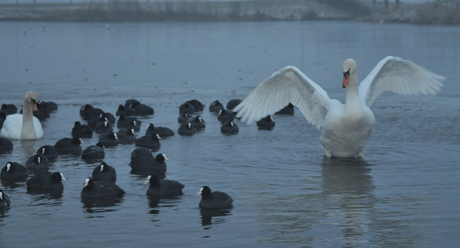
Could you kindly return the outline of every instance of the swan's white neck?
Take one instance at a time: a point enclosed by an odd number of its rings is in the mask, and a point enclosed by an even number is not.
[[[346,88],[346,90],[345,111],[350,111],[354,112],[359,111],[362,107],[362,103],[359,96],[358,83],[358,75],[356,71],[350,75],[348,84]]]
[[[36,135],[35,128],[33,122],[33,112],[31,100],[26,98],[23,105],[22,122],[21,139],[36,139]]]

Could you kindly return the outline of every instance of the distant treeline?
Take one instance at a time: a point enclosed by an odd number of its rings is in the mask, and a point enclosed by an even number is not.
[[[171,21],[175,22],[232,21],[273,21],[280,20],[284,21],[338,19],[345,19],[376,22],[386,22],[409,23],[423,25],[460,25],[460,0],[441,0],[420,4],[405,4],[403,0],[399,5],[394,4],[388,8],[382,7],[373,10],[372,1],[358,0],[264,0],[228,1],[194,0],[147,0],[143,1],[133,0],[108,0],[108,2],[92,1],[84,3],[66,3],[46,4],[42,3],[28,4],[0,4],[0,20],[80,22],[164,22]]]
[[[314,3],[314,4],[328,8],[335,8],[336,12],[343,13],[341,17],[347,16],[354,11],[360,14],[369,14],[371,11],[369,7],[360,0],[285,0],[281,1],[277,0],[268,0],[262,1],[258,0],[248,1],[217,1],[195,0],[173,0],[175,1],[161,0],[140,1],[132,0],[110,0],[105,3],[95,2],[68,4],[56,4],[53,8],[52,4],[48,4],[48,9],[43,5],[34,4],[33,14],[28,15],[31,20],[50,21],[103,22],[134,22],[157,21],[256,21],[279,20],[303,20],[332,19],[328,16],[319,16],[317,8],[302,8],[288,7]],[[292,11],[292,14],[280,15],[274,13],[273,9],[277,10],[277,6],[280,11]],[[27,18],[27,14],[23,14],[22,19]]]
[[[460,0],[438,0],[438,1],[419,4],[400,4],[399,7],[395,6],[391,6],[387,9],[382,8],[381,10],[371,15],[366,16],[358,19],[361,20],[374,22],[399,23],[407,23],[419,25],[460,25]]]

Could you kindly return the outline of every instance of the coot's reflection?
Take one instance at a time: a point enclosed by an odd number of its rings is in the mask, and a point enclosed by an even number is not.
[[[149,171],[144,171],[132,170],[131,169],[130,174],[135,175],[140,177],[145,178],[153,174],[155,174],[161,179],[167,178],[166,177],[166,173],[162,172],[154,171],[153,170]]]
[[[201,222],[202,226],[208,226],[214,224],[220,223],[221,222],[225,222],[225,219],[221,219],[217,221],[213,221],[212,218],[215,217],[227,216],[231,214],[231,210],[229,209],[200,209],[201,218]]]
[[[108,212],[115,211],[115,209],[110,207],[118,206],[123,202],[123,198],[102,198],[96,199],[82,198],[81,201],[83,204],[83,208],[88,212]]]
[[[160,208],[174,208],[181,204],[182,198],[181,194],[180,196],[160,197],[147,196],[148,203],[150,208],[151,208],[148,213],[150,214],[154,214],[156,215],[160,213]]]
[[[19,179],[9,180],[1,180],[1,183],[3,187],[8,188],[15,188],[23,186],[27,179],[27,176]]]
[[[155,208],[159,206],[160,200],[159,198],[151,197],[147,196],[149,203],[149,207],[151,208]]]
[[[63,194],[63,189],[41,189],[27,188],[27,192],[28,194],[37,195],[36,199],[38,200],[47,199],[58,199],[62,198]]]
[[[0,218],[6,217],[9,216],[4,214],[7,213],[10,207],[1,207],[0,210]],[[0,225],[1,227],[1,223]]]

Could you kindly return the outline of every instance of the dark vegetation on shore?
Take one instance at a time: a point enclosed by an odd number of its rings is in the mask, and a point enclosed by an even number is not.
[[[195,21],[199,22],[212,21],[265,21],[288,20],[344,19],[347,15],[357,13],[351,8],[346,7],[348,2],[355,6],[359,6],[359,10],[363,9],[370,14],[370,9],[361,6],[358,0],[324,0],[325,4],[320,4],[318,0],[292,0],[238,1],[218,2],[202,0],[187,0],[179,1],[157,0],[142,2],[122,0],[111,0],[107,3],[94,2],[71,4],[9,5],[7,14],[0,15],[0,20],[51,21],[78,22],[162,22],[172,21],[179,22]],[[322,5],[335,8],[333,15],[319,16]]]
[[[446,0],[420,4],[402,4],[398,7],[392,5],[387,10],[380,5],[374,12],[370,1],[354,0],[289,0],[241,1],[217,2],[201,0],[185,0],[181,1],[153,0],[149,2],[141,2],[126,0],[111,0],[107,3],[93,2],[84,3],[42,4],[6,4],[0,5],[0,20],[27,21],[74,22],[195,22],[218,21],[286,21],[309,20],[331,20],[342,19],[375,22],[408,23],[423,25],[460,25],[460,0]]]
[[[379,11],[371,15],[360,18],[357,20],[374,22],[395,23],[407,23],[419,25],[460,25],[460,0],[441,0],[443,1],[438,1],[420,4],[402,4],[398,9],[396,6],[392,6],[388,9],[381,8]]]

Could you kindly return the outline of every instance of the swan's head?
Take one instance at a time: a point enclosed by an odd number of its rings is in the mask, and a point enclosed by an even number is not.
[[[356,63],[353,59],[349,58],[350,59],[346,59],[343,64],[343,75],[344,75],[342,87],[345,88],[348,86],[350,75],[353,75],[356,71],[357,68]]]
[[[26,93],[25,98],[26,101],[30,102],[32,107],[33,111],[37,111],[38,110],[37,103],[36,105],[37,101],[36,93],[32,91],[30,91]]]

